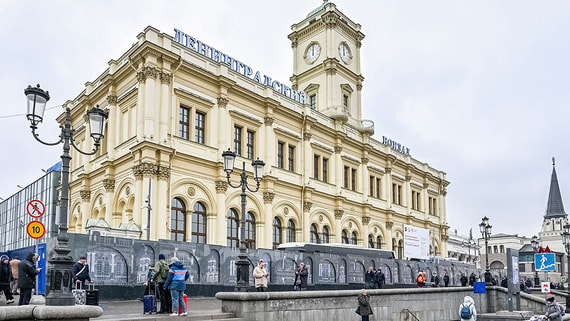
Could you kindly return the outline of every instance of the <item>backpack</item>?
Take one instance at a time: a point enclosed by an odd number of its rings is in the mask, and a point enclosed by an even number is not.
[[[163,280],[165,280],[169,277],[168,276],[169,269],[167,264],[163,262],[159,262],[160,264],[160,275]]]
[[[463,306],[460,311],[460,316],[462,320],[469,320],[472,318],[472,314],[470,308],[471,304],[467,305],[463,305]]]
[[[563,306],[559,305],[558,306],[559,314],[562,316],[566,315],[565,314],[565,310]]]

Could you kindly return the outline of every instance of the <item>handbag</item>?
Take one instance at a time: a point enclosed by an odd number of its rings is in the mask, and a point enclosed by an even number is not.
[[[360,305],[355,311],[356,314],[361,315],[360,309]]]
[[[297,279],[295,285],[300,286],[302,282],[301,281],[300,279]]]

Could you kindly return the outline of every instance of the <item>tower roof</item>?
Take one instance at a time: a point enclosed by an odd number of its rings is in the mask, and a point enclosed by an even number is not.
[[[323,0],[323,3],[318,7],[310,12],[307,16],[308,17],[309,17],[323,9],[328,2],[328,0]]]
[[[547,219],[553,218],[566,217],[567,215],[565,212],[558,182],[555,167],[555,157],[552,158],[553,164],[553,169],[551,179],[550,189],[548,199],[546,211],[544,218]]]

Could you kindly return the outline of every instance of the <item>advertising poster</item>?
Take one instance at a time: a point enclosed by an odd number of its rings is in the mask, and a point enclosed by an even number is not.
[[[404,256],[409,258],[424,259],[429,259],[429,230],[408,225],[404,225]]]

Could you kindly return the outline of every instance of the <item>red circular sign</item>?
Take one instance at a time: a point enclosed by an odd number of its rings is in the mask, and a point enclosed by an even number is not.
[[[45,232],[45,227],[41,222],[37,221],[31,221],[27,226],[27,232],[29,236],[35,239],[38,239],[44,236],[46,231]]]
[[[31,200],[27,205],[26,209],[28,214],[34,218],[39,218],[44,215],[45,211],[45,207],[43,203],[41,201],[37,200]]]

